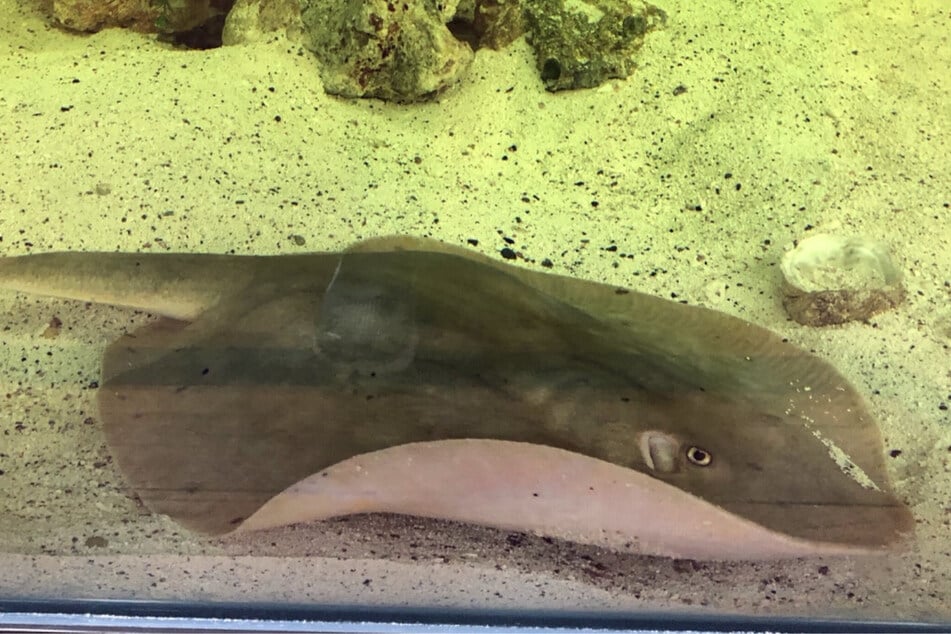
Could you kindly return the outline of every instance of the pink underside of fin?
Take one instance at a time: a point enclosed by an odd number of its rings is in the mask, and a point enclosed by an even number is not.
[[[868,550],[844,545],[798,539],[765,528],[645,474],[587,456],[545,446],[507,441],[473,439],[410,443],[354,457],[300,481],[273,497],[234,531],[241,533],[359,513],[384,512],[453,520],[511,530],[517,530],[644,554],[706,560],[769,560],[821,555],[868,554]]]

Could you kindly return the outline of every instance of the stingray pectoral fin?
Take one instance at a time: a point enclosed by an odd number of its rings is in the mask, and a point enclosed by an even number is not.
[[[465,439],[406,444],[353,457],[298,482],[271,499],[234,531],[241,533],[365,512],[384,512],[452,520],[528,532],[644,554],[710,560],[762,560],[818,555],[861,554],[870,550],[793,538],[760,526],[647,475],[583,455],[540,445],[505,441]]]

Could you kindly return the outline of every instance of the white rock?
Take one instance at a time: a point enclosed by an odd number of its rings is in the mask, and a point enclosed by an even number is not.
[[[802,241],[782,257],[781,268],[783,279],[783,303],[789,315],[800,324],[816,326],[838,324],[854,320],[864,320],[874,314],[897,306],[904,299],[905,292],[901,282],[901,274],[884,245],[861,237],[818,234]]]

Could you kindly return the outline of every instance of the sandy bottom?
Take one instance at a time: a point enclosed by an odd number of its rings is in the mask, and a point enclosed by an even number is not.
[[[172,598],[462,607],[633,610],[709,610],[754,614],[813,614],[949,620],[951,588],[951,200],[947,17],[943,0],[896,3],[802,2],[756,6],[664,0],[668,28],[649,37],[636,75],[594,91],[551,95],[540,89],[524,42],[502,53],[479,51],[468,83],[440,104],[406,107],[340,101],[323,96],[312,58],[287,42],[209,51],[174,51],[146,37],[115,30],[85,37],[60,34],[14,0],[0,0],[0,247],[3,256],[55,250],[128,250],[272,253],[338,249],[362,237],[400,233],[440,238],[494,255],[510,246],[528,267],[550,258],[554,270],[718,309],[764,325],[835,363],[867,399],[882,427],[895,487],[917,516],[917,537],[907,552],[881,558],[721,564],[635,557],[520,534],[402,517],[356,517],[283,531],[273,542],[307,544],[308,558],[284,556],[278,545],[202,541],[135,504],[112,462],[100,431],[94,399],[102,348],[148,317],[112,308],[0,294],[0,596]],[[777,261],[793,241],[818,231],[863,234],[889,242],[902,264],[909,293],[905,305],[868,323],[813,331],[788,321],[779,302]]]

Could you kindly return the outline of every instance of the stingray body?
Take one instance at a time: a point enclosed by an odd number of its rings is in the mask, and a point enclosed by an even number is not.
[[[184,255],[56,254],[0,259],[0,287],[137,307],[163,316],[110,345],[105,354],[99,401],[106,436],[124,476],[147,505],[197,531],[224,534],[360,512],[384,511],[461,520],[668,555],[734,559],[877,550],[890,545],[911,528],[910,514],[889,489],[879,432],[853,389],[831,366],[745,321],[621,289],[507,266],[434,242],[392,238],[363,244],[343,253],[258,257]]]

